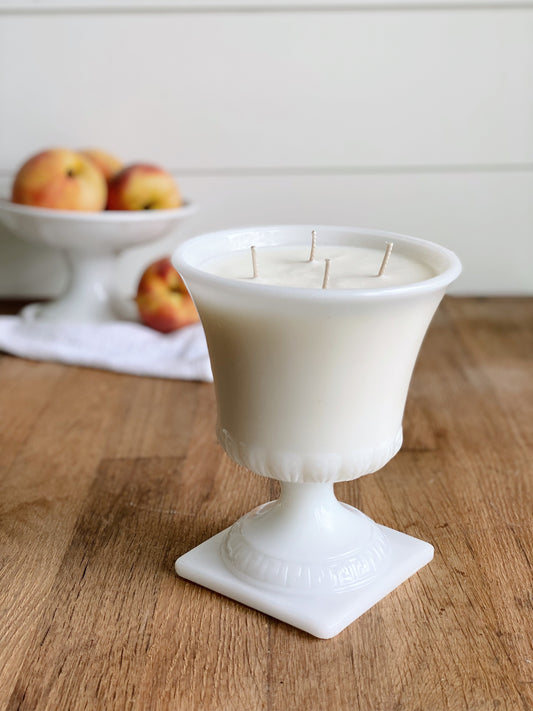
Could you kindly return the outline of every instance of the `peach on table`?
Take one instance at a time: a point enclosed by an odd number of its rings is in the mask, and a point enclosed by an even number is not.
[[[197,322],[199,317],[192,299],[181,277],[170,261],[170,257],[163,257],[149,266],[144,272],[140,279],[137,292],[136,301],[141,321],[146,325],[161,332],[170,332],[187,325]]]

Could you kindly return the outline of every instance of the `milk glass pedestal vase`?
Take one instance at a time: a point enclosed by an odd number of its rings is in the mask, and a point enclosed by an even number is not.
[[[225,231],[197,237],[182,244],[174,254],[174,263],[189,287],[200,314],[208,342],[217,400],[217,437],[231,459],[258,474],[281,481],[281,498],[259,507],[176,561],[178,574],[320,637],[331,638],[433,558],[432,545],[375,523],[359,511],[336,500],[333,489],[334,482],[351,480],[380,469],[398,452],[402,441],[402,419],[410,378],[423,337],[448,284],[461,272],[456,255],[438,245],[391,233],[326,226],[317,228],[318,243],[316,265],[305,266],[312,226],[276,226]],[[291,244],[287,283],[271,283],[261,275],[262,260]],[[290,283],[291,269],[315,272],[331,254],[331,289]],[[216,266],[224,254],[237,263],[253,244],[256,249],[259,277],[234,276],[226,263]],[[342,252],[356,247],[355,286],[335,288],[334,273],[342,267]],[[386,242],[395,244],[385,275],[377,276]]]
[[[124,250],[160,239],[166,235],[195,210],[189,203],[180,208],[163,210],[82,212],[31,207],[0,200],[0,221],[18,237],[27,241],[59,248],[64,253],[68,271],[68,284],[64,293],[58,298],[46,304],[32,304],[24,309],[23,313],[25,317],[42,321],[63,321],[102,322],[116,320],[120,310],[129,314],[137,311],[118,299],[115,287],[118,257]]]

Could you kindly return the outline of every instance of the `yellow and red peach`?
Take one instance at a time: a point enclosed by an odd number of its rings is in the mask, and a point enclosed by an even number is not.
[[[90,159],[100,170],[104,176],[107,182],[108,181],[123,168],[123,163],[115,156],[105,151],[99,149],[91,148],[81,150],[80,153],[85,157]]]
[[[182,203],[180,192],[172,175],[158,166],[138,163],[127,166],[110,179],[108,186],[108,196],[107,209],[112,210],[133,210],[166,209],[180,207]]]
[[[141,321],[146,325],[160,332],[167,333],[198,321],[199,317],[192,299],[181,277],[172,264],[169,257],[163,257],[150,265],[143,273],[138,284],[136,302]]]
[[[25,162],[16,174],[12,189],[12,201],[19,204],[65,210],[98,211],[104,209],[107,197],[107,185],[102,173],[90,160],[78,153],[65,148],[53,148],[38,153]]]

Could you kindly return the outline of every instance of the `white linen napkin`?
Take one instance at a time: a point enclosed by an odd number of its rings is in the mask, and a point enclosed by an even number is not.
[[[144,376],[190,380],[213,381],[205,337],[202,326],[198,323],[167,334],[162,334],[139,323],[116,321],[101,323],[48,322],[29,319],[19,316],[0,316],[0,349],[16,356],[37,360],[52,361]]]

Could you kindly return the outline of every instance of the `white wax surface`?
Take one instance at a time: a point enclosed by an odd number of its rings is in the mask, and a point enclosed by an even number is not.
[[[253,280],[252,254],[250,249],[232,251],[212,259],[202,265],[202,269],[209,273],[233,279],[248,280],[263,284],[288,287],[313,288],[322,288],[326,258],[331,259],[328,285],[329,289],[371,289],[404,285],[422,281],[435,276],[435,270],[427,264],[394,251],[393,249],[383,275],[377,276],[385,253],[386,245],[381,249],[351,246],[317,246],[314,260],[309,262],[310,244],[294,246],[268,246],[258,247],[256,251],[257,257],[258,276]]]

